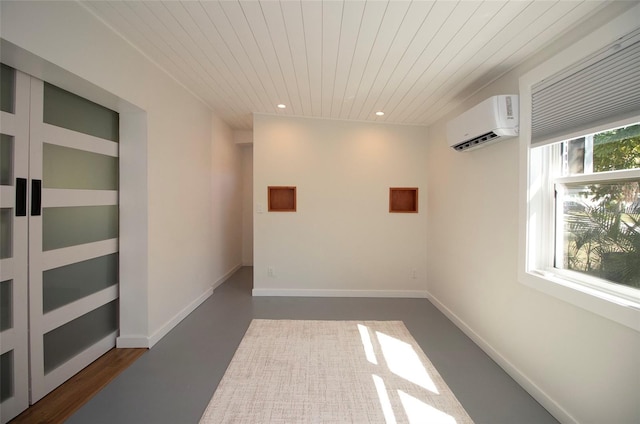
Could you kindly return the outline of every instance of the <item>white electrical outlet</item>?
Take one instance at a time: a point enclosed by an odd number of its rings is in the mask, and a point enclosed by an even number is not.
[[[275,277],[275,272],[273,267],[271,266],[269,266],[267,270],[267,273],[269,277]]]
[[[412,279],[416,279],[417,277],[417,273],[416,269],[412,269],[411,275]]]

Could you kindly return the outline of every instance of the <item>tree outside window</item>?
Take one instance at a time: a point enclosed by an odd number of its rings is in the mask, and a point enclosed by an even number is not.
[[[580,173],[591,174],[592,178],[587,175],[587,181],[575,182],[556,185],[557,199],[560,203],[557,214],[562,216],[562,235],[556,247],[562,254],[556,256],[556,267],[584,273],[615,283],[640,289],[640,179],[622,178],[618,181],[599,181],[599,173],[640,168],[640,124],[594,134],[575,141],[564,142],[564,170],[581,168]],[[574,159],[581,156],[584,162],[576,168]],[[581,145],[584,150],[579,152]]]

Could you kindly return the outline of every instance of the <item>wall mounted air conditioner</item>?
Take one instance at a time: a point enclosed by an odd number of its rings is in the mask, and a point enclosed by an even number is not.
[[[497,141],[503,138],[517,136],[519,132],[518,105],[518,95],[498,95],[487,99],[447,123],[447,139],[450,146],[458,151],[466,151],[481,147]]]

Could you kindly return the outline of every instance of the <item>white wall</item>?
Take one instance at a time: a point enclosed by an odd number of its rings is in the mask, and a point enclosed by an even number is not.
[[[429,128],[429,142],[427,167],[429,179],[428,238],[429,260],[428,277],[430,294],[434,302],[462,327],[548,409],[564,422],[595,423],[635,423],[640,421],[640,334],[629,328],[527,287],[519,282],[517,273],[519,233],[518,217],[519,203],[519,139],[509,139],[475,151],[463,153],[455,152],[447,146],[443,120]],[[469,100],[461,109],[465,109],[492,95],[518,92],[518,77],[576,38],[576,33],[499,80]],[[592,30],[593,26],[585,25],[585,30]]]
[[[243,236],[242,249],[242,264],[245,266],[253,266],[253,149],[252,145],[242,146],[242,164],[243,180],[242,184],[243,190],[243,199],[242,212],[243,228],[242,232]]]
[[[129,265],[121,268],[121,340],[127,346],[153,344],[212,292],[212,287],[241,261],[240,243],[227,243],[241,238],[241,225],[224,209],[241,203],[239,183],[240,161],[234,152],[231,133],[222,122],[215,118],[207,107],[76,2],[16,2],[2,1],[1,37],[39,60],[28,62],[18,54],[7,60],[16,67],[30,66],[29,72],[120,111],[128,123],[123,128],[131,129],[132,137],[122,137],[133,145],[122,146],[121,165],[127,168],[124,174],[137,180],[121,180],[121,190],[125,195],[121,207],[121,223],[128,231],[120,240]],[[103,102],[99,92],[110,93],[113,100]],[[65,78],[59,78],[60,70],[66,71]]]
[[[521,285],[517,280],[518,211],[518,149],[515,141],[507,141],[470,153],[454,153],[445,144],[442,122],[430,128],[428,148],[424,128],[265,116],[255,116],[254,201],[266,207],[266,185],[298,185],[298,213],[255,213],[255,287],[264,293],[270,290],[363,293],[414,293],[424,290],[427,279],[433,299],[498,357],[523,384],[532,384],[546,406],[580,422],[638,422],[640,383],[640,340],[639,333]],[[148,191],[138,193],[145,227],[132,230],[130,260],[148,266],[135,276],[123,275],[122,286],[135,286],[134,298],[127,298],[123,336],[156,340],[241,261],[239,220],[229,216],[230,205],[238,205],[239,159],[229,146],[229,130],[206,107],[75,2],[1,2],[1,37],[21,48],[74,74],[77,80],[62,87],[83,94],[80,86],[87,81],[140,108],[146,121],[146,140],[137,146],[147,152],[147,158],[126,158],[147,168],[145,180],[135,182]],[[388,186],[420,186],[420,213],[416,215],[387,213]],[[470,99],[465,108],[490,95],[517,90],[517,77],[525,71],[522,67]],[[123,214],[136,214],[135,204],[122,205]],[[268,264],[275,268],[276,278],[265,275]],[[409,277],[414,267],[418,278]],[[42,78],[50,71],[44,66]]]
[[[379,295],[422,296],[426,286],[426,128],[418,127],[315,119],[254,115],[254,293],[258,295],[270,294],[339,295]],[[420,187],[419,214],[389,214],[389,187]],[[267,186],[290,185],[297,187],[297,212],[267,212]],[[267,268],[273,267],[276,276],[268,277]],[[412,269],[416,269],[416,279],[412,278]]]
[[[221,270],[221,277],[217,280],[216,285],[220,284],[242,265],[242,249],[243,235],[242,216],[243,198],[242,193],[243,187],[242,148],[234,143],[233,133],[224,122],[213,116],[213,142],[211,179],[213,188],[211,199],[213,203],[213,221],[214,245],[212,249],[205,253],[213,264],[215,270]]]

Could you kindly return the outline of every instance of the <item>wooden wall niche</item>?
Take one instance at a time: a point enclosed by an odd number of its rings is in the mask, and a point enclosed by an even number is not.
[[[268,186],[268,212],[296,212],[296,186]]]
[[[389,213],[418,213],[418,188],[396,187],[391,187],[389,195]]]

